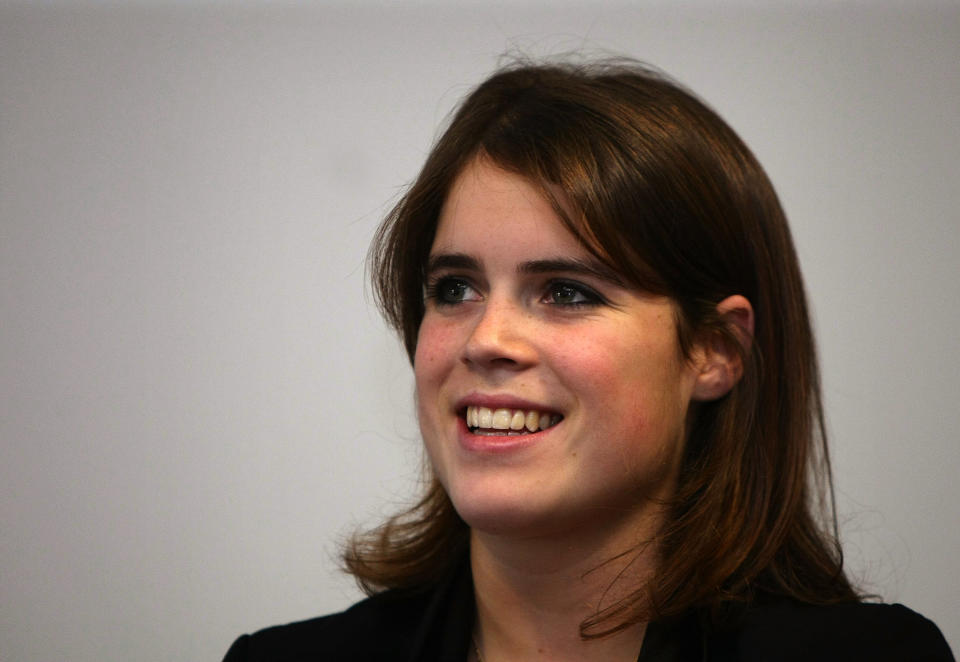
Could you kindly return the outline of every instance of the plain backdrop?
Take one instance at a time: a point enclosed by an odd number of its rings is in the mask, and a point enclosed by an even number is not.
[[[958,304],[960,300],[960,4],[920,2],[502,2],[487,3],[42,3],[0,5],[0,659],[6,661],[218,660],[239,633],[344,608],[360,594],[337,568],[337,545],[350,532],[395,510],[416,491],[420,461],[409,370],[398,342],[384,329],[365,286],[365,251],[379,219],[412,179],[450,108],[508,52],[626,54],[662,67],[711,103],[751,145],[775,183],[793,226],[819,334],[841,527],[851,573],[866,589],[911,606],[938,622],[954,649],[960,649],[960,491]]]

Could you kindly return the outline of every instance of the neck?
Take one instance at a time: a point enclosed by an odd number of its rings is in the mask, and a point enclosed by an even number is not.
[[[633,662],[637,659],[645,630],[645,622],[633,625],[614,635],[584,641],[580,635],[580,625],[584,620],[617,603],[642,588],[655,568],[655,551],[652,545],[637,548],[638,528],[635,520],[630,527],[589,538],[585,537],[582,529],[570,537],[553,535],[541,538],[521,538],[475,531],[471,532],[471,564],[477,604],[476,643],[484,662],[500,662],[512,660],[549,660],[553,662],[574,662],[584,660],[603,660]],[[641,531],[653,531],[652,526],[639,527]]]

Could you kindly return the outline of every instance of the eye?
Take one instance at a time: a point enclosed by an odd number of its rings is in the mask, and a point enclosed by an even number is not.
[[[592,289],[584,285],[565,281],[555,281],[550,283],[544,298],[547,303],[560,306],[568,306],[575,307],[600,305],[603,301],[602,297]]]
[[[478,301],[481,295],[472,287],[468,281],[461,278],[451,277],[443,277],[427,284],[426,297],[435,301],[436,305],[452,305],[468,301]]]

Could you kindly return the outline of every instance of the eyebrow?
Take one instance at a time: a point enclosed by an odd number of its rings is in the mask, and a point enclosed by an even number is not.
[[[518,273],[529,274],[564,273],[584,275],[600,279],[621,287],[626,285],[624,279],[613,269],[596,259],[570,258],[550,258],[527,261],[518,265],[517,269]],[[480,261],[466,253],[443,253],[430,256],[427,263],[426,273],[430,274],[443,269],[460,269],[470,271],[483,271]]]
[[[464,253],[443,253],[429,256],[425,271],[426,275],[444,269],[459,269],[471,271],[481,271],[481,265],[478,260]]]
[[[518,272],[530,274],[555,273],[568,273],[589,276],[621,286],[625,285],[623,278],[613,269],[600,261],[595,259],[569,258],[554,258],[550,259],[535,260],[522,263],[518,266]]]

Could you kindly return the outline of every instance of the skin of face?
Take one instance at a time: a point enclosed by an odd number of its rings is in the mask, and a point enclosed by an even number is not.
[[[476,531],[519,537],[553,536],[649,527],[655,499],[670,496],[685,438],[685,426],[699,371],[695,361],[682,357],[677,339],[675,306],[671,300],[637,291],[600,263],[562,223],[548,201],[526,180],[479,158],[466,167],[453,184],[443,207],[428,266],[426,310],[420,329],[414,363],[419,421],[431,465],[462,518]],[[550,428],[523,436],[473,434],[464,421],[467,405],[542,411],[563,418]]]

